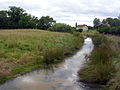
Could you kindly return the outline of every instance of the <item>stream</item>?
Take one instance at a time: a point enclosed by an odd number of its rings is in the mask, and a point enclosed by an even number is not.
[[[40,69],[33,71],[24,75],[18,77],[14,79],[10,80],[5,83],[1,85],[0,86],[0,90],[93,90],[88,87],[83,83],[82,82],[78,82],[78,72],[82,67],[86,61],[87,57],[86,56],[90,55],[94,47],[93,42],[92,44],[92,39],[88,37],[84,41],[84,43],[81,49],[74,55],[70,57],[65,59],[64,62],[61,63],[57,65],[49,66],[47,67],[49,68]]]

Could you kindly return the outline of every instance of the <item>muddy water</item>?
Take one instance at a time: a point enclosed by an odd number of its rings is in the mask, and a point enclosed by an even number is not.
[[[86,60],[86,56],[90,54],[93,49],[94,46],[92,42],[91,38],[86,38],[84,41],[84,45],[82,47],[76,54],[71,57],[66,59],[63,63],[60,64],[55,66],[51,66],[47,68],[43,69],[40,69],[26,74],[22,76],[21,76],[9,81],[2,85],[0,85],[0,90],[84,90],[89,89],[83,83],[79,82],[77,82],[78,78],[77,71],[82,67]]]

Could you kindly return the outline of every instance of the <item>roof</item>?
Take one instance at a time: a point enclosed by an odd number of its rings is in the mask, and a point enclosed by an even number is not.
[[[102,24],[100,25],[110,27],[112,25],[108,24]]]
[[[84,24],[82,25],[77,25],[77,27],[83,27],[88,26]]]

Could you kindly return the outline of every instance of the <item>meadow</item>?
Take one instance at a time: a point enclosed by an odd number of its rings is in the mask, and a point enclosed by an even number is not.
[[[57,63],[62,61],[65,57],[70,55],[75,51],[79,49],[83,42],[83,39],[81,35],[76,33],[75,34],[65,33],[52,32],[34,29],[26,29],[20,30],[22,29],[18,29],[14,30],[0,30],[0,83],[2,83],[10,79],[19,75],[37,68],[41,68],[44,65]]]

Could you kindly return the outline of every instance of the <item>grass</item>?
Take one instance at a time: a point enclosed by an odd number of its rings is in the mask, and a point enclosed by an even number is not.
[[[104,88],[107,90],[107,89],[112,90],[120,90],[120,37],[116,36],[108,35],[107,38],[112,41],[112,47],[114,50],[115,54],[113,58],[113,62],[115,66],[116,72],[115,72],[113,77],[111,78],[107,84],[108,85]]]
[[[80,81],[87,82],[87,83],[100,84],[104,86],[102,89],[103,90],[120,90],[120,59],[119,61],[120,55],[120,37],[110,35],[106,35],[96,34],[97,35],[93,35],[93,42],[95,46],[93,51],[90,56],[88,61],[87,61],[85,65],[79,72],[80,77]]]
[[[111,78],[114,67],[112,63],[112,60],[111,60],[113,52],[110,46],[109,45],[109,41],[106,39],[107,38],[101,35],[98,35],[93,37],[93,41],[95,46],[94,48],[95,48],[92,53],[90,57],[90,59],[87,63],[87,64],[84,68],[80,70],[80,73],[81,81],[85,81],[89,83],[97,83],[104,84]]]
[[[64,33],[52,32],[40,30],[36,30],[32,29],[28,30],[22,29],[24,30],[19,29],[17,30],[0,30],[0,83],[6,82],[5,81],[24,73],[30,71],[34,69],[39,68],[46,64],[49,64],[61,62],[66,55],[69,54],[70,54],[81,46],[83,41],[83,38],[79,35],[76,36],[75,34]]]
[[[100,33],[95,30],[85,30],[87,31],[83,31],[82,34],[83,35],[89,37],[93,36],[97,34],[98,34]]]

